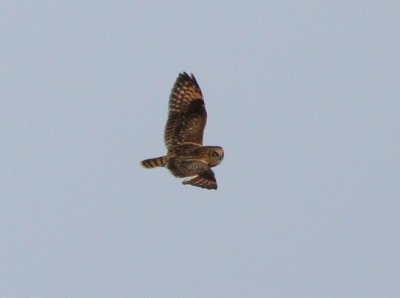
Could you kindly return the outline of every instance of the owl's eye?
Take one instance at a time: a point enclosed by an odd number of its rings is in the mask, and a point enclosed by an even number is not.
[[[213,153],[212,151],[212,157],[218,157],[219,156],[218,152],[214,151]]]

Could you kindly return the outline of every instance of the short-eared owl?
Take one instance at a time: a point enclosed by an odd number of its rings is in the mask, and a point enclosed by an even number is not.
[[[142,164],[145,168],[166,167],[177,177],[191,177],[183,181],[183,184],[188,184],[208,189],[217,189],[217,184],[215,176],[211,168],[220,164],[224,156],[224,152],[221,146],[203,146],[203,134],[206,122],[207,115],[201,90],[193,74],[189,75],[185,72],[179,75],[172,89],[169,102],[169,113],[164,135],[165,143],[168,151],[166,156],[143,160]]]

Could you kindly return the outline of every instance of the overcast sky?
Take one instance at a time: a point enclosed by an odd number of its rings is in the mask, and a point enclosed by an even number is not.
[[[0,175],[0,297],[381,297],[399,297],[400,287],[400,4],[394,1],[157,1],[2,1],[0,8],[0,105],[1,170]],[[226,160],[214,170],[219,184],[217,191],[185,186],[165,169],[146,170],[140,166],[140,160],[165,154],[163,139],[169,94],[178,72],[194,73],[205,97],[208,118],[204,144],[223,146]]]

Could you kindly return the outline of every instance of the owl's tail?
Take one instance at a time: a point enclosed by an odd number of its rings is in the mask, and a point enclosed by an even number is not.
[[[167,162],[168,161],[167,156],[161,156],[163,157],[159,157],[150,159],[143,160],[141,163],[143,167],[148,168],[162,167],[166,166]]]

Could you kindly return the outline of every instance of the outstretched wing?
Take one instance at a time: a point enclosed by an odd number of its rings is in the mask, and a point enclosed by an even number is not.
[[[196,176],[192,178],[183,181],[183,184],[188,184],[199,187],[209,189],[217,189],[217,182],[214,173],[210,168],[208,171],[203,172]]]
[[[179,75],[172,89],[169,102],[169,113],[164,136],[166,145],[169,150],[173,149],[176,145],[187,142],[193,142],[202,145],[203,139],[203,134],[206,122],[207,115],[201,90],[193,74],[189,76],[186,72],[179,74]]]

